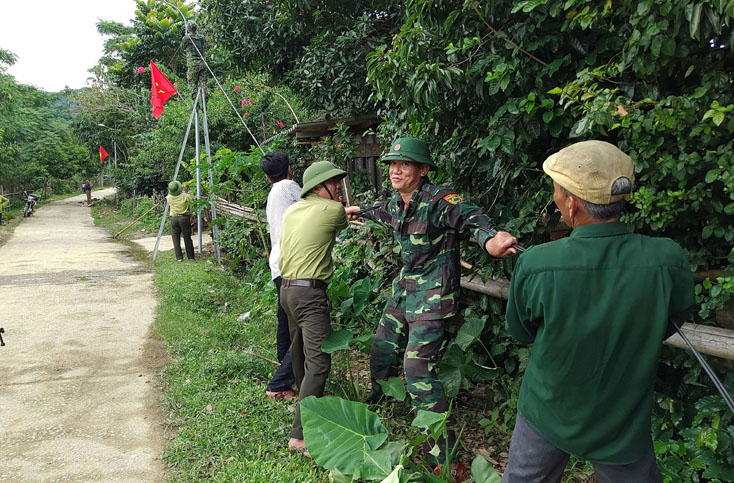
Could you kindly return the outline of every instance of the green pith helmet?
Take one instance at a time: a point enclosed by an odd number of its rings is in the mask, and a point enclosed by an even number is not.
[[[176,181],[173,181],[168,184],[168,188],[169,194],[173,196],[177,196],[181,194],[182,190],[182,186],[180,182]]]
[[[303,187],[301,193],[301,198],[305,197],[308,192],[318,185],[326,181],[336,177],[340,180],[345,177],[347,173],[333,165],[331,162],[325,161],[320,161],[313,164],[306,169],[303,176]]]
[[[431,158],[428,145],[425,141],[412,137],[402,137],[393,142],[387,154],[382,155],[381,162],[388,163],[393,160],[397,160],[408,161],[425,164],[429,166],[429,170],[434,170],[438,168]]]

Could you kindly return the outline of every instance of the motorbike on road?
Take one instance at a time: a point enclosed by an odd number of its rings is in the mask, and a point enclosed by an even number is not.
[[[23,217],[27,217],[31,216],[39,199],[42,197],[33,193],[29,193],[24,190],[24,196],[25,204]]]

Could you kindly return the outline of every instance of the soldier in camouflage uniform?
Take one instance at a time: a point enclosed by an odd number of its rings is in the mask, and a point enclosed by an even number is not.
[[[186,24],[186,34],[182,40],[182,47],[186,53],[187,67],[187,79],[192,89],[192,97],[195,98],[199,87],[204,88],[204,95],[206,95],[206,91],[207,69],[202,57],[206,52],[207,45],[204,37],[197,33],[197,26],[194,20],[189,20]]]
[[[386,305],[378,327],[370,358],[372,386],[371,401],[377,400],[382,394],[378,381],[397,375],[402,361],[406,379],[414,408],[443,413],[449,409],[443,388],[436,375],[435,367],[448,320],[457,315],[457,298],[459,293],[460,271],[459,239],[462,232],[470,231],[481,246],[494,256],[503,257],[516,252],[512,245],[518,242],[508,232],[499,232],[493,237],[488,233],[493,231],[492,221],[475,205],[468,202],[453,190],[429,183],[427,172],[436,168],[425,142],[415,138],[407,137],[396,140],[381,161],[390,163],[390,181],[397,193],[383,206],[362,216],[394,227],[395,238],[401,249],[402,270],[392,285],[392,295]],[[349,207],[346,212],[354,219],[359,207]]]

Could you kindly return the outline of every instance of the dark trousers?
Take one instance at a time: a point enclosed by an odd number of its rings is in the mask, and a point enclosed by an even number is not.
[[[560,482],[565,468],[569,459],[569,455],[556,447],[544,438],[525,422],[523,418],[518,414],[510,445],[508,465],[502,479],[503,483],[551,483]],[[622,465],[616,465],[604,464],[592,461],[598,483],[654,483],[663,482],[656,464],[652,440],[650,440],[648,450],[640,456],[640,460],[634,463]]]
[[[273,280],[275,284],[278,298],[277,307],[277,318],[278,322],[276,339],[277,353],[278,360],[281,364],[269,382],[267,388],[268,391],[277,392],[285,391],[291,389],[295,381],[292,368],[290,349],[291,341],[287,315],[281,304],[281,290],[282,278],[278,277]]]
[[[282,287],[281,293],[283,306],[288,316],[291,341],[291,351],[292,365],[296,383],[299,389],[299,402],[306,397],[313,395],[320,398],[323,394],[325,385],[331,367],[331,356],[321,350],[323,339],[331,332],[330,319],[330,303],[325,290],[318,288],[295,286]],[[291,438],[303,439],[303,431],[301,423],[299,403],[296,408],[294,423],[290,433]]]
[[[183,235],[187,258],[194,260],[194,249],[191,237],[191,232],[190,217],[187,215],[173,215],[171,218],[171,225],[172,237],[176,258],[178,260],[182,260],[183,258],[180,242],[181,235]]]

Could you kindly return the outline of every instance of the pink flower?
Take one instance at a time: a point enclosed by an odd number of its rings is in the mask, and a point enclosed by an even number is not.
[[[248,112],[245,112],[243,116],[243,117],[247,117],[248,116]]]
[[[276,121],[278,126],[281,128],[285,127],[284,126],[284,124],[280,121]]]
[[[243,99],[242,99],[241,103],[241,107],[247,104],[247,100]]]
[[[270,89],[270,86],[265,85],[264,88],[266,89]]]
[[[249,98],[248,101],[248,103],[251,107],[252,105],[252,98]]]
[[[144,72],[145,70],[145,68],[141,66],[140,65],[137,69],[137,73],[139,74]]]
[[[240,90],[240,86],[235,86],[234,89],[234,91],[238,91]]]

